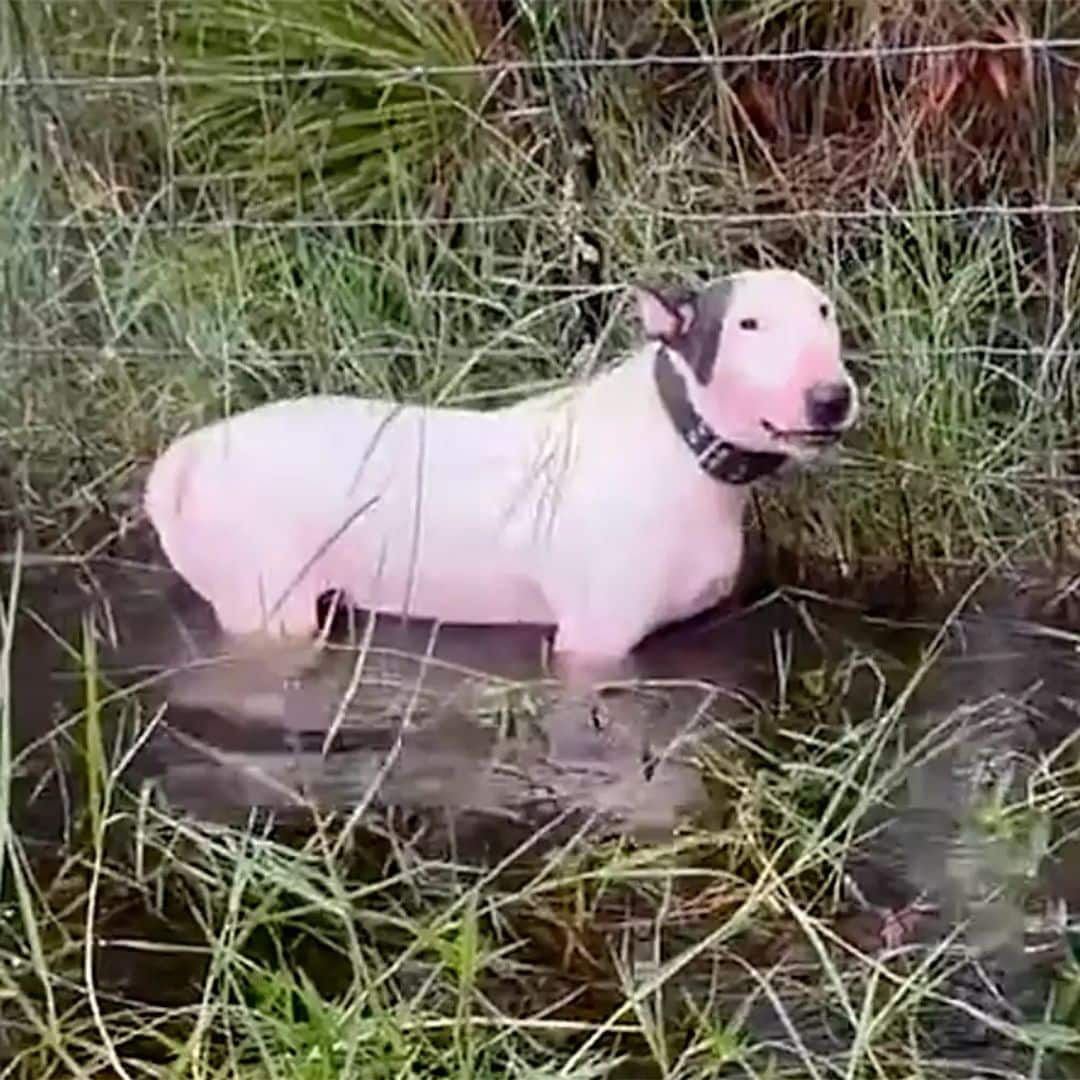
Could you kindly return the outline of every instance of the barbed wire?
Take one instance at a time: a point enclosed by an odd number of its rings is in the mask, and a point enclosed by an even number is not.
[[[903,205],[850,209],[808,208],[786,211],[698,212],[671,210],[638,203],[633,209],[605,212],[604,219],[610,222],[642,221],[646,214],[652,221],[661,220],[679,224],[746,226],[805,222],[810,219],[831,222],[852,222],[894,219],[906,221],[963,219],[969,217],[1028,217],[1080,215],[1080,202],[1040,202],[1026,205],[1006,204],[977,204],[953,207],[920,208]],[[235,230],[278,231],[380,227],[408,227],[419,228],[536,222],[538,214],[552,215],[551,203],[539,203],[534,206],[482,214],[414,216],[296,217],[279,219],[242,218],[206,220],[138,221],[138,232],[206,231],[213,232]],[[90,229],[93,223],[69,217],[64,219],[47,219],[34,226],[51,229]],[[109,218],[102,221],[101,228],[116,231],[116,220]]]
[[[410,359],[430,355],[431,346],[367,346],[361,339],[340,345],[321,348],[219,347],[191,348],[130,346],[121,343],[105,344],[87,344],[69,343],[55,345],[15,342],[0,345],[0,354],[61,358],[77,356],[123,360],[177,360],[198,357],[206,359],[253,360],[284,363],[301,360],[334,359],[362,355],[362,359]],[[940,346],[921,345],[910,348],[849,349],[844,352],[849,359],[860,361],[893,361],[901,357],[1036,359],[1052,358],[1070,360],[1080,357],[1080,347],[1008,346],[976,344],[972,345]],[[507,349],[484,348],[485,355],[492,357],[521,357],[521,346]],[[476,350],[471,347],[442,347],[440,352],[472,355]]]
[[[816,60],[834,62],[899,59],[975,52],[992,54],[1026,52],[1058,53],[1069,50],[1080,50],[1080,37],[1034,37],[1000,41],[969,39],[947,42],[900,45],[882,45],[837,49],[806,48],[760,52],[677,54],[651,53],[635,57],[556,57],[544,59],[510,59],[468,64],[392,66],[354,66],[304,69],[295,71],[177,73],[161,72],[134,74],[49,75],[24,73],[0,76],[0,89],[35,88],[75,89],[152,87],[169,88],[194,85],[259,84],[375,78],[389,82],[423,78],[453,77],[540,71],[626,69],[655,67],[730,66],[759,66]],[[1056,54],[1058,62],[1080,68],[1080,61]]]

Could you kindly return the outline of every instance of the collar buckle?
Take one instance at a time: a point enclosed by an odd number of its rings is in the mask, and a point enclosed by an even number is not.
[[[708,473],[715,474],[724,463],[729,453],[731,447],[717,436],[713,436],[706,444],[704,448],[696,454],[700,466]]]

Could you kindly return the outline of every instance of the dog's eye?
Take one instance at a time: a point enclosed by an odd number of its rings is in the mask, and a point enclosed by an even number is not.
[[[828,304],[822,304],[819,309],[821,315],[823,319],[828,319],[830,314],[830,309]]]
[[[756,319],[748,317],[741,320],[739,324],[741,329],[751,331],[758,329],[758,322]]]

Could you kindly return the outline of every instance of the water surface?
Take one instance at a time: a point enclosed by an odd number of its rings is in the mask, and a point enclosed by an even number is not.
[[[837,920],[837,934],[871,953],[911,940],[942,941],[959,918],[975,916],[967,939],[979,958],[970,987],[956,992],[981,1012],[1006,1018],[1037,1017],[1062,954],[1068,915],[1080,902],[1080,824],[1066,812],[1054,823],[1054,847],[970,838],[971,799],[989,787],[1022,806],[1048,760],[1071,761],[1080,711],[1080,661],[1075,633],[1019,610],[1006,591],[943,626],[941,610],[905,622],[869,616],[856,605],[799,594],[759,592],[754,604],[717,611],[654,636],[637,651],[635,681],[608,691],[600,728],[580,711],[561,710],[546,668],[546,635],[539,628],[479,629],[353,616],[341,620],[321,652],[286,648],[239,655],[218,633],[208,608],[154,557],[24,568],[13,662],[16,823],[32,852],[47,852],[67,836],[78,805],[86,691],[84,628],[92,627],[108,758],[125,762],[125,782],[162,796],[177,811],[207,822],[246,822],[256,810],[286,824],[335,811],[364,819],[391,812],[420,823],[430,851],[483,860],[536,840],[552,822],[661,841],[688,823],[708,823],[725,815],[706,766],[707,755],[742,756],[780,771],[799,762],[803,747],[892,723],[897,746],[935,735],[942,748],[922,755],[880,805],[868,808],[865,833],[846,860],[847,914]],[[153,1001],[160,969],[136,952],[113,962],[118,983]],[[941,1038],[970,1061],[973,1039],[993,1062],[994,1035],[962,1011],[960,1024]],[[1025,882],[1026,899],[976,899],[1016,880]],[[763,1038],[779,1021],[768,1010],[751,1024]],[[931,647],[939,650],[908,697],[903,696]],[[739,1000],[746,971],[731,968],[732,1002]],[[119,936],[136,937],[146,930],[121,921]],[[810,1016],[801,1037],[812,1042],[815,1021]]]

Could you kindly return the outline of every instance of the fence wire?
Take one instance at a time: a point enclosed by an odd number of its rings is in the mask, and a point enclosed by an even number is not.
[[[850,223],[898,220],[915,221],[945,221],[966,219],[1011,217],[1019,219],[1074,216],[1080,213],[1080,202],[1020,205],[994,204],[940,208],[889,206],[844,210],[808,207],[797,211],[694,213],[667,209],[644,203],[606,214],[606,220],[612,223],[640,222],[645,216],[655,221],[675,224],[751,226],[813,222]],[[150,232],[198,232],[327,230],[365,228],[431,228],[443,226],[478,226],[536,222],[537,215],[550,209],[549,204],[541,203],[535,206],[484,214],[414,216],[403,214],[390,217],[380,216],[305,217],[288,220],[230,217],[206,220],[148,221],[141,224],[140,230]],[[72,220],[54,220],[41,223],[48,229],[71,229]]]
[[[175,160],[174,129],[167,108],[170,92],[194,87],[271,86],[278,84],[340,84],[374,80],[388,90],[405,83],[426,86],[439,79],[479,76],[493,83],[510,74],[538,76],[529,101],[501,107],[497,119],[549,120],[548,141],[567,141],[566,123],[582,125],[581,114],[605,88],[576,85],[561,98],[567,83],[540,84],[554,74],[686,69],[717,75],[721,82],[738,72],[784,67],[789,88],[799,87],[811,71],[826,81],[831,71],[869,62],[881,70],[894,61],[999,58],[1020,62],[1025,72],[1022,90],[1032,103],[1031,132],[1046,128],[1047,155],[1060,152],[1062,137],[1050,130],[1078,106],[1056,101],[1053,80],[1036,72],[1066,73],[1080,91],[1080,36],[1066,33],[1025,34],[1020,31],[994,39],[964,36],[955,39],[828,48],[804,47],[684,53],[648,50],[639,55],[592,55],[579,43],[576,55],[508,56],[466,64],[309,65],[294,71],[266,66],[267,57],[234,57],[216,70],[186,70],[164,54],[161,37],[165,17],[180,6],[159,3],[146,10],[146,55],[141,58],[120,51],[94,59],[92,50],[82,51],[77,72],[65,69],[65,57],[28,49],[8,55],[0,86],[11,130],[25,132],[38,157],[88,174],[83,200],[33,220],[38,234],[83,235],[93,247],[132,227],[142,236],[208,236],[251,233],[282,234],[367,229],[410,230],[531,226],[569,215],[569,231],[596,223],[612,233],[624,228],[705,229],[763,231],[775,226],[830,226],[839,238],[849,229],[919,223],[1019,222],[1048,229],[1046,258],[1068,268],[1058,225],[1070,230],[1080,214],[1080,165],[1075,180],[1062,183],[1063,164],[1050,160],[1030,164],[1046,181],[1018,198],[1008,189],[977,200],[952,199],[939,206],[889,196],[869,187],[833,205],[826,183],[820,206],[800,195],[775,198],[744,187],[730,209],[673,205],[662,191],[643,199],[641,190],[607,190],[601,204],[575,176],[568,198],[552,195],[565,177],[555,175],[543,197],[486,208],[414,213],[400,206],[392,213],[302,213],[271,216],[193,200],[179,207],[175,190],[229,183],[227,173],[185,172]],[[142,88],[158,93],[163,164],[158,190],[143,192],[127,186],[124,175],[105,175],[75,147],[82,140],[117,140],[127,134],[118,120],[111,127],[106,103]],[[100,130],[65,130],[65,104],[99,97]],[[608,279],[565,285],[539,279],[529,282],[532,292],[617,290],[624,283]],[[1011,347],[992,341],[974,346],[956,345],[954,355],[1007,356]],[[573,172],[576,167],[565,151],[538,167]],[[749,145],[756,140],[744,116],[744,129],[732,136]],[[669,157],[661,165],[666,176],[677,175],[681,165]],[[20,348],[33,354],[54,346],[19,341]],[[116,72],[110,68],[143,64],[147,71]],[[1047,347],[1045,341],[1021,352],[1030,357]],[[660,170],[646,152],[641,168]],[[885,351],[866,347],[861,354],[869,359]],[[1056,293],[1059,282],[1048,282],[1047,291]],[[696,166],[688,153],[685,172]],[[1050,321],[1057,330],[1060,312]]]
[[[652,54],[627,57],[553,57],[540,60],[510,59],[469,64],[439,65],[318,67],[311,70],[201,73],[160,71],[142,74],[37,75],[24,72],[0,78],[0,88],[44,88],[98,90],[165,87],[172,88],[199,85],[245,85],[362,80],[376,78],[387,83],[461,76],[496,76],[519,73],[648,69],[654,67],[730,68],[820,61],[834,63],[956,56],[966,54],[1018,54],[1031,58],[1052,56],[1057,63],[1080,70],[1080,59],[1060,55],[1066,51],[1080,49],[1080,37],[1029,38],[1015,41],[966,40],[949,42],[828,49],[806,48],[766,52],[675,54]]]
[[[481,50],[471,62],[411,62],[418,51],[371,63],[347,42],[286,61],[264,52],[197,59],[166,48],[166,32],[189,8],[164,0],[115,8],[114,24],[62,43],[43,22],[0,34],[0,90],[5,144],[44,197],[22,201],[21,179],[10,182],[12,243],[0,258],[7,283],[2,358],[23,380],[10,396],[26,419],[13,444],[28,456],[50,441],[61,458],[78,444],[91,488],[137,459],[128,437],[148,448],[202,414],[304,389],[427,395],[445,403],[502,399],[508,387],[542,389],[609,357],[634,336],[625,301],[627,285],[645,278],[695,278],[754,262],[789,262],[835,289],[843,305],[846,354],[864,379],[867,440],[844,456],[839,473],[861,477],[836,513],[832,535],[925,549],[944,562],[1008,547],[1028,528],[1060,545],[1060,515],[1080,516],[1080,454],[1070,433],[1080,421],[1080,351],[1071,328],[1080,300],[1080,14],[988,19],[985,35],[925,24],[919,41],[897,40],[896,25],[843,42],[839,23],[811,41],[799,24],[772,36],[702,37],[708,48],[604,39],[569,2],[550,41]],[[456,134],[394,147],[413,186],[371,201],[342,195],[373,159],[333,140],[335,131],[375,101],[391,120],[414,101],[445,110]],[[283,191],[273,211],[262,188],[252,196],[231,153],[247,139],[260,154],[282,146]],[[110,460],[86,448],[88,427],[116,444]],[[883,476],[904,501],[904,519],[877,486]],[[96,11],[90,0],[75,0],[47,12]],[[122,424],[107,411],[127,394]]]

